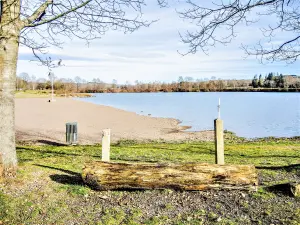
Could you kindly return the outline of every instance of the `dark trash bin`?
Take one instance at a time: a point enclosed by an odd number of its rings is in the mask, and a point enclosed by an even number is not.
[[[69,144],[77,144],[78,134],[78,130],[77,123],[75,122],[73,123],[66,123],[66,142]]]

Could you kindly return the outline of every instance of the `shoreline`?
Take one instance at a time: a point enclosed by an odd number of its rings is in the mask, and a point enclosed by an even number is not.
[[[214,130],[206,129],[208,130],[189,130],[193,128],[193,126],[189,125],[184,125],[182,120],[175,118],[169,117],[165,117],[153,116],[150,114],[147,116],[144,114],[140,113],[136,111],[124,110],[124,109],[113,106],[99,104],[91,102],[88,102],[89,103],[105,107],[110,107],[114,109],[126,111],[124,112],[131,112],[137,114],[135,115],[144,116],[149,117],[160,119],[165,119],[176,120],[177,122],[177,128],[173,130],[170,131],[170,133],[176,133],[180,132],[189,133],[195,133],[210,132],[214,132]],[[251,137],[240,136],[235,132],[230,130],[224,129],[224,136],[227,132],[227,136],[229,136],[237,138],[243,140],[252,141],[270,139],[284,139],[282,140],[291,139],[299,139],[300,137],[300,136],[275,136],[269,135],[271,136]],[[124,92],[125,93],[93,93],[96,94],[128,94]],[[82,98],[76,97],[78,98],[72,98],[75,100],[82,101],[81,99]],[[210,141],[214,141],[214,135],[213,137]],[[92,97],[96,97],[94,94]],[[84,102],[86,102],[87,101],[83,101]],[[177,92],[172,92],[175,93]],[[132,93],[127,93],[130,94]]]
[[[57,98],[56,102],[49,103],[47,98],[21,98],[16,100],[16,139],[17,143],[65,144],[65,123],[70,122],[78,122],[78,143],[84,145],[97,144],[101,143],[102,133],[102,129],[111,128],[111,142],[113,143],[125,140],[143,142],[151,142],[155,141],[164,142],[207,141],[214,141],[214,130],[194,131],[188,131],[192,126],[184,125],[179,119],[147,116],[132,111],[128,111],[110,106],[101,105],[72,98]],[[230,131],[224,130],[224,138],[228,140],[235,140],[249,142],[259,140],[299,139],[299,136],[289,137],[278,137],[272,136],[251,138],[241,137]]]
[[[202,89],[198,91],[187,91],[189,90],[181,91],[145,91],[137,92],[113,91],[105,90],[101,92],[82,92],[82,94],[94,94],[113,93],[125,93],[123,94],[130,93],[188,93],[207,92],[253,92],[272,93],[295,93],[300,92],[300,89],[298,88],[291,88],[287,89],[281,88],[265,88],[249,89],[242,88],[238,89],[234,89],[214,90],[206,90]]]
[[[20,98],[16,100],[16,135],[17,142],[42,143],[50,143],[65,144],[65,123],[70,122],[78,122],[78,144],[96,144],[101,143],[102,130],[109,128],[112,133],[111,138],[112,142],[124,140],[147,141],[167,141],[171,142],[186,141],[212,141],[214,137],[213,131],[186,132],[189,126],[180,125],[179,119],[154,117],[146,116],[108,106],[100,105],[69,98],[57,98],[56,102],[49,103],[46,98]]]

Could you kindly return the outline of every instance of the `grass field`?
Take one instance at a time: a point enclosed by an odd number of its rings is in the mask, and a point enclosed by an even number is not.
[[[50,90],[28,90],[24,91],[18,91],[15,93],[15,97],[18,98],[48,98],[46,97],[50,98],[51,92]]]
[[[51,90],[27,90],[25,91],[18,91],[15,93],[15,97],[18,98],[51,98]],[[91,97],[92,95],[88,93],[65,93],[62,91],[54,91],[55,97]]]
[[[0,185],[0,224],[243,224],[300,224],[300,200],[283,193],[278,193],[267,191],[266,186],[292,181],[300,182],[300,139],[268,139],[254,141],[236,140],[227,140],[225,146],[225,161],[229,164],[253,164],[258,168],[260,188],[258,192],[252,193],[234,191],[180,192],[169,190],[141,191],[113,191],[97,192],[84,185],[81,180],[80,175],[84,163],[91,161],[101,160],[101,146],[52,146],[48,145],[38,146],[18,146],[17,151],[19,162],[19,171],[16,179],[3,181]],[[121,141],[111,147],[111,161],[150,162],[197,162],[214,163],[214,144],[210,142],[168,143],[138,143],[131,141]]]

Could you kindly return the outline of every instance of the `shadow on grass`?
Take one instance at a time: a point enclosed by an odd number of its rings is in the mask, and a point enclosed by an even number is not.
[[[214,146],[202,146],[204,145],[199,146],[195,145],[191,146],[177,147],[171,147],[175,145],[173,144],[168,145],[164,144],[166,145],[156,145],[142,146],[142,147],[138,145],[136,146],[132,145],[126,146],[125,144],[124,147],[127,147],[131,149],[142,149],[143,151],[147,150],[154,151],[160,150],[163,151],[167,151],[184,153],[188,153],[205,154],[210,154],[214,153]],[[117,145],[114,146],[119,147],[123,147],[124,146]]]
[[[278,184],[266,187],[265,186],[265,190],[266,190],[275,194],[279,194],[288,196],[293,197],[294,197],[294,193],[295,191],[292,183],[285,183],[281,184]]]
[[[49,175],[49,176],[51,180],[61,184],[70,185],[78,185],[85,186],[86,184],[84,183],[80,173],[78,173],[68,170],[54,167],[50,166],[43,165],[37,164],[33,164],[36,166],[56,170],[63,172],[68,174],[53,174]],[[120,188],[115,190],[124,191],[131,192],[140,191],[144,192],[145,190],[146,189],[138,188]],[[91,185],[87,185],[93,190],[98,190],[100,189],[95,186]]]
[[[59,146],[68,146],[68,145],[57,142],[46,140],[38,140],[37,143],[46,144],[44,145]]]
[[[248,158],[300,158],[300,157],[295,156],[291,156],[277,155],[264,155],[260,156],[245,156]]]
[[[300,158],[300,155],[299,157],[291,155],[286,156],[284,155],[250,155],[237,153],[231,154],[233,153],[225,153],[226,156],[239,157],[252,158],[256,159],[254,158],[267,158],[265,159],[272,158]]]
[[[127,163],[130,162],[128,163],[132,162],[136,162],[151,163],[157,163],[162,162],[158,160],[144,159],[131,158],[121,157],[123,158],[119,157],[111,157],[111,160],[119,161],[120,160],[123,162]]]
[[[80,175],[79,173],[64,169],[50,166],[38,164],[32,164],[39,167],[41,167],[51,169],[56,170],[72,175]]]
[[[60,155],[75,156],[87,156],[83,154],[68,153],[64,152],[60,152],[48,150],[37,150],[29,148],[21,147],[17,147],[17,150],[23,150],[32,152],[36,152],[42,154],[47,154]],[[49,156],[44,156],[47,157]]]
[[[52,178],[50,179],[58,183],[72,185],[84,185],[84,183],[82,179],[81,174],[79,173],[64,169],[50,166],[38,164],[34,164],[32,165],[49,169],[60,171],[68,174],[69,175],[63,174],[53,174],[48,177]]]
[[[257,169],[261,169],[276,170],[284,170],[288,172],[293,170],[296,169],[296,170],[300,170],[300,164],[291,164],[293,165],[283,166],[256,166]]]
[[[80,174],[69,176],[71,175],[58,174],[54,174],[49,176],[51,180],[55,181],[56,182],[61,184],[76,185],[84,185],[84,183]]]

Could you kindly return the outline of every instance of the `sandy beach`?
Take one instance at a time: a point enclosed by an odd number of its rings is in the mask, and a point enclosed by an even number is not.
[[[24,98],[22,99],[16,99],[16,123],[17,141],[21,142],[25,141],[41,143],[55,142],[56,143],[65,143],[65,123],[70,122],[78,122],[78,140],[80,144],[93,144],[101,142],[102,130],[107,128],[111,128],[111,138],[113,142],[124,139],[144,141],[151,140],[180,141],[187,140],[213,140],[213,131],[193,132],[188,132],[184,131],[184,127],[180,126],[178,120],[165,118],[156,118],[149,116],[145,116],[107,106],[98,105],[77,100],[65,98],[59,98],[54,102],[49,103],[47,98]]]

